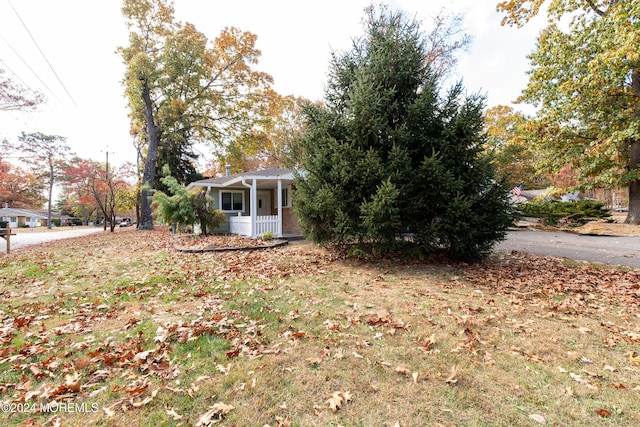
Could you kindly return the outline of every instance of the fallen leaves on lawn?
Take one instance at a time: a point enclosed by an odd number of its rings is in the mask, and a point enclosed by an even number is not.
[[[420,340],[419,347],[422,350],[426,352],[430,352],[432,348],[435,344],[436,343],[435,334],[432,334],[430,337],[426,338]]]
[[[540,424],[545,425],[547,421],[546,420],[542,415],[536,414],[530,414],[529,417],[530,418],[536,422]]]
[[[235,409],[235,407],[221,402],[216,402],[213,406],[209,407],[207,411],[203,414],[199,416],[196,425],[198,427],[207,427],[219,423],[226,414]]]
[[[457,365],[454,365],[451,369],[449,377],[445,380],[445,383],[450,384],[456,384],[458,381],[458,377],[457,379],[458,373],[458,369]]]
[[[167,415],[168,415],[175,421],[181,420],[183,416],[179,414],[172,408],[166,411]]]
[[[394,369],[394,371],[397,373],[403,375],[407,375],[405,376],[411,375],[411,370],[408,369],[400,366],[399,366]]]
[[[583,378],[579,375],[572,372],[569,374],[572,379],[581,384],[592,390],[598,390],[598,387],[597,387],[587,380]]]
[[[405,330],[409,328],[409,325],[402,321],[394,319],[389,311],[385,310],[382,310],[375,313],[369,315],[366,320],[366,324],[373,326],[377,326],[381,325],[387,327],[389,335],[394,335],[397,329],[403,329]]]
[[[596,409],[595,413],[600,416],[604,418],[607,418],[611,416],[612,415],[611,411],[608,410],[603,408],[601,408],[597,410]]]
[[[352,393],[348,390],[345,391],[341,390],[333,393],[331,397],[327,401],[329,407],[334,413],[338,410],[346,403],[350,402],[352,399]]]
[[[277,241],[265,241],[260,239],[248,238],[230,234],[224,235],[209,235],[205,236],[181,235],[174,236],[174,243],[176,248],[183,250],[203,250],[226,249],[241,249],[255,247],[271,246]]]
[[[475,286],[497,289],[526,298],[533,298],[537,296],[543,296],[552,302],[555,296],[570,296],[559,303],[549,303],[548,309],[567,314],[574,313],[578,314],[595,313],[600,309],[600,302],[605,301],[637,307],[640,303],[640,271],[629,271],[613,268],[606,270],[589,265],[573,266],[564,265],[560,259],[536,256],[514,251],[510,254],[502,254],[465,267],[464,274],[466,281]],[[587,328],[581,330],[581,333],[592,332]]]
[[[164,251],[170,256],[157,262],[158,277],[122,273],[112,292],[84,298],[83,290],[74,291],[70,304],[64,286],[78,286],[52,274],[45,279],[20,276],[1,294],[7,301],[22,300],[0,318],[0,361],[17,380],[0,385],[4,399],[16,401],[53,400],[76,400],[101,396],[107,416],[148,406],[159,393],[183,393],[192,398],[208,386],[201,381],[240,375],[241,358],[261,358],[266,354],[292,351],[295,345],[303,346],[322,339],[323,333],[303,322],[316,311],[287,307],[280,313],[259,299],[271,290],[288,287],[286,277],[322,276],[332,271],[333,254],[305,246],[258,251],[184,254],[174,251],[175,238],[162,230],[145,234],[145,241],[130,242],[127,252]],[[603,301],[636,315],[640,297],[640,272],[596,269],[588,266],[565,266],[558,260],[515,253],[491,258],[478,264],[466,265],[444,287],[463,287],[470,298],[457,304],[429,294],[428,301],[445,300],[433,309],[442,311],[441,319],[425,309],[425,316],[437,319],[415,333],[401,317],[420,324],[422,315],[408,299],[403,306],[369,304],[370,300],[349,302],[349,312],[328,315],[322,331],[329,337],[325,347],[304,360],[316,372],[337,363],[381,364],[386,369],[407,361],[388,358],[388,362],[371,362],[375,349],[400,330],[411,339],[409,346],[427,356],[447,351],[451,338],[440,329],[453,324],[453,352],[460,352],[444,383],[459,387],[460,367],[469,361],[477,366],[498,368],[490,349],[502,365],[505,353],[537,363],[555,363],[553,354],[528,345],[526,339],[541,331],[536,319],[549,317],[576,324],[569,326],[576,339],[588,340],[605,331],[609,336],[597,342],[611,348],[618,343],[640,344],[640,331],[634,324],[623,326],[608,321],[577,323],[603,311]],[[592,361],[576,353],[570,362],[580,364],[575,373],[561,370],[579,384],[576,388],[617,390],[637,390],[635,383],[619,376],[627,367],[619,352],[619,360],[606,362],[620,365],[619,370],[606,365],[603,369],[616,374],[609,383],[597,370],[605,361],[591,354]],[[207,373],[184,385],[191,354],[176,357],[175,349],[211,337],[226,341],[221,361],[212,359]],[[199,426],[219,424],[234,407],[218,401],[196,419]],[[277,334],[288,342],[276,344],[263,339],[263,313],[274,314],[285,326]],[[89,284],[100,277],[101,269],[109,269],[112,259],[101,259],[68,280]],[[90,257],[100,257],[95,246],[112,244],[108,234],[74,242]],[[334,392],[322,407],[337,412],[354,397],[349,390]],[[395,292],[394,272],[372,273],[367,283]],[[56,262],[48,246],[33,251],[34,265],[44,270]],[[494,294],[505,295],[514,309],[523,313],[534,306],[535,314],[522,318],[494,305]],[[394,372],[423,386],[429,377],[398,365]],[[161,299],[191,304],[189,313],[169,313]],[[177,422],[188,418],[183,407],[162,406],[160,410]],[[252,374],[232,388],[236,393],[256,388],[256,377]],[[524,340],[501,347],[496,338],[506,330]],[[124,336],[95,339],[103,324],[113,324],[113,330]],[[248,316],[243,306],[252,304],[255,297],[260,315]],[[291,287],[286,293],[304,298],[312,292]],[[223,309],[223,300],[239,304],[239,310]],[[378,392],[387,385],[370,382],[369,391]],[[629,352],[628,362],[640,366],[640,357]],[[543,416],[531,413],[531,420],[545,425]],[[290,425],[289,417],[275,417],[279,425]],[[44,303],[38,297],[56,293],[56,297]],[[608,416],[602,408],[595,412],[603,418]],[[572,397],[573,390],[566,386],[565,393]],[[359,333],[358,327],[366,327],[367,333]],[[121,301],[131,304],[131,311]]]

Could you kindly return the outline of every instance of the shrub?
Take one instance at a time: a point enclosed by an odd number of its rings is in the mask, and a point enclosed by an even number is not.
[[[262,233],[261,238],[264,241],[271,241],[273,238],[274,237],[272,232],[271,231],[267,231]]]
[[[560,220],[564,219],[568,223],[578,225],[582,225],[590,221],[608,217],[612,215],[604,208],[604,204],[596,201],[585,200],[585,201],[570,202],[550,201],[540,201],[542,202],[533,201],[525,203],[520,206],[520,214],[523,216],[542,218],[545,225],[556,225]]]
[[[157,213],[165,223],[175,225],[175,231],[185,231],[191,228],[197,222],[199,222],[202,233],[206,235],[222,224],[226,219],[226,215],[220,211],[212,208],[213,203],[208,195],[203,191],[198,194],[190,192],[173,177],[169,175],[168,167],[162,168],[165,175],[161,180],[168,188],[172,195],[170,196],[161,191],[156,191],[153,196],[153,201],[157,209]]]

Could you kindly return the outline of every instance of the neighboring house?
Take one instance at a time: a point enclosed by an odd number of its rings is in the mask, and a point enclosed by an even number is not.
[[[568,193],[562,196],[561,197],[560,201],[563,202],[576,202],[580,200],[584,200],[585,198],[583,194],[582,195],[580,191],[573,191],[575,192]]]
[[[522,190],[521,195],[521,202],[524,202],[536,199],[545,199],[549,198],[550,194],[550,189],[540,189],[538,190]]]
[[[5,207],[0,209],[0,220],[8,222],[8,223],[11,228],[26,227],[30,227],[30,228],[42,226],[43,223],[46,223],[47,217],[42,215],[38,212],[26,209],[17,209]]]
[[[226,176],[206,179],[190,183],[186,189],[204,188],[213,200],[214,207],[227,214],[227,220],[216,232],[229,233],[252,237],[259,237],[263,232],[270,231],[276,237],[297,236],[301,234],[299,226],[291,205],[291,197],[294,178],[292,170],[274,168],[231,175],[228,171]]]
[[[60,220],[59,224],[62,226],[71,226],[73,218],[67,215],[59,214],[61,213],[52,212],[52,226],[56,226],[55,219]],[[48,212],[40,212],[38,213],[45,218],[41,221],[43,226],[48,227]]]

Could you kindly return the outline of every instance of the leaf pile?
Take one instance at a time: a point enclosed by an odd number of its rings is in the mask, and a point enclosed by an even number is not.
[[[594,314],[602,309],[602,303],[623,305],[635,313],[640,312],[640,271],[625,271],[613,268],[606,270],[594,267],[586,263],[578,267],[564,265],[560,259],[549,257],[540,257],[517,252],[507,255],[497,256],[465,268],[465,280],[471,284],[506,294],[512,294],[526,300],[541,298],[547,301],[548,308],[561,312],[570,313]],[[568,297],[562,302],[557,304],[558,297]]]
[[[235,235],[214,235],[200,236],[196,237],[191,235],[176,236],[174,240],[176,249],[188,251],[203,250],[227,250],[253,248],[268,247],[272,246],[277,241],[268,241],[257,239],[247,238]]]

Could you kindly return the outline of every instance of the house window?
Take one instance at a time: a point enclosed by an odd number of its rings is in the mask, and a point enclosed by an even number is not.
[[[220,191],[220,209],[223,211],[244,211],[244,192],[240,191]]]
[[[17,222],[17,217],[10,217],[10,222],[14,222],[13,223]]]
[[[282,202],[282,206],[283,208],[287,208],[291,207],[290,200],[290,196],[289,187],[286,187],[282,188],[282,196],[281,198]]]

